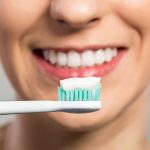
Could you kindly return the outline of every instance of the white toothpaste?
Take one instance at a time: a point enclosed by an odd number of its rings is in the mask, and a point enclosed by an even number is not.
[[[100,84],[101,78],[99,77],[86,77],[82,78],[67,78],[69,79],[60,80],[60,86],[65,90],[72,90],[77,88],[86,89],[93,89],[98,85]]]

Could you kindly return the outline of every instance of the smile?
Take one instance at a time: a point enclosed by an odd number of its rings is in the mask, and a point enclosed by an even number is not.
[[[108,48],[104,49],[99,49],[95,51],[91,50],[85,50],[85,51],[80,53],[75,51],[76,50],[71,50],[71,51],[64,53],[66,52],[57,52],[54,50],[49,50],[43,51],[44,56],[45,60],[52,64],[55,64],[61,67],[61,66],[73,68],[82,67],[88,67],[98,65],[100,65],[106,62],[110,62],[113,58],[113,57],[117,56],[117,52],[118,52],[116,48]]]
[[[127,50],[127,47],[122,46],[114,47],[115,46],[109,47],[97,47],[97,46],[92,48],[90,47],[82,49],[78,48],[79,49],[71,48],[44,48],[46,49],[37,48],[33,50],[33,53],[36,59],[43,69],[55,78],[60,79],[68,78],[73,77],[97,76],[103,76],[110,72],[119,62]]]

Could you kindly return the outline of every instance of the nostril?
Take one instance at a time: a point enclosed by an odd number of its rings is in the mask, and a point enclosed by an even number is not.
[[[62,25],[68,25],[76,27],[80,27],[87,26],[97,23],[99,20],[99,18],[94,18],[86,22],[82,23],[81,22],[77,23],[73,23],[68,21],[68,22],[62,19],[58,19],[57,22]]]
[[[93,18],[93,19],[88,22],[96,22],[100,19],[98,18]]]
[[[99,20],[99,18],[95,18],[91,19],[88,23],[89,24],[94,24],[98,22]]]
[[[62,24],[66,24],[66,22],[64,20],[58,19],[58,22]]]

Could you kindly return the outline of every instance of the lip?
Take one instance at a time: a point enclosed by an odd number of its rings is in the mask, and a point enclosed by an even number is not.
[[[124,56],[127,53],[128,49],[128,48],[124,46],[120,46],[119,48],[122,50],[119,50],[117,56],[112,59],[111,61],[98,66],[84,67],[79,68],[75,68],[61,67],[53,65],[49,63],[44,59],[43,58],[33,54],[34,57],[37,63],[37,67],[42,71],[46,72],[50,78],[52,78],[56,80],[58,80],[75,77],[84,77],[88,76],[103,77],[113,71],[115,67],[119,64],[120,61]],[[95,50],[100,49],[100,48],[96,46],[94,46],[90,47],[78,48],[76,49],[72,47],[62,48],[56,48],[53,50],[64,51],[68,51],[73,48],[74,51],[74,49],[80,52],[84,51],[86,49],[90,49]],[[109,47],[103,46],[102,49],[108,48]],[[115,49],[115,46],[111,46],[111,48],[114,47]],[[116,47],[118,48],[118,46]]]

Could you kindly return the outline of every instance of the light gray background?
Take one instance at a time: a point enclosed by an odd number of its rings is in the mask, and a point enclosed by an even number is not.
[[[0,63],[0,100],[15,100],[15,96],[14,92],[15,93],[12,87],[7,79],[7,78],[5,74],[1,65]],[[14,118],[14,116],[0,116],[0,125],[3,124],[9,120]],[[149,112],[149,126],[148,137],[150,141],[150,110]],[[150,102],[149,104],[149,109],[150,107]]]

